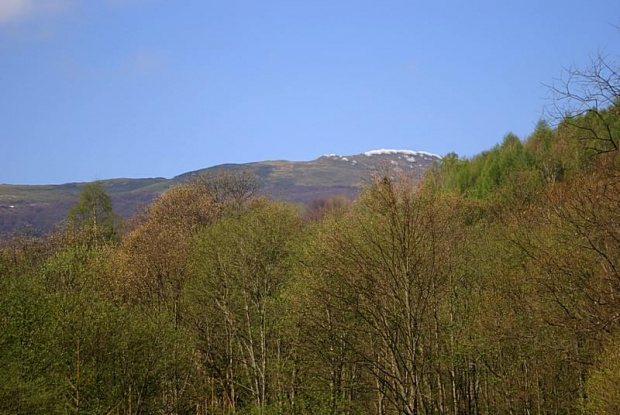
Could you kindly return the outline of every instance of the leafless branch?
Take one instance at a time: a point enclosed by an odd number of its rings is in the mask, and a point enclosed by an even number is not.
[[[583,69],[575,67],[566,68],[562,77],[555,80],[552,85],[548,85],[552,102],[548,111],[552,119],[557,125],[562,124],[580,131],[579,138],[593,154],[598,154],[617,151],[619,144],[617,126],[614,130],[613,120],[617,119],[620,103],[620,64],[601,53],[592,58],[588,66]]]

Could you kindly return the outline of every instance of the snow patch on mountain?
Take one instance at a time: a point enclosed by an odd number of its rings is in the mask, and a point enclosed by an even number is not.
[[[368,157],[376,155],[381,155],[400,154],[412,156],[433,157],[441,159],[442,157],[436,154],[424,151],[401,150],[391,149],[380,149],[376,150],[373,150],[362,153]]]
[[[338,155],[333,153],[331,154],[326,154],[322,156],[324,157],[339,160],[347,162],[350,160],[347,157]]]

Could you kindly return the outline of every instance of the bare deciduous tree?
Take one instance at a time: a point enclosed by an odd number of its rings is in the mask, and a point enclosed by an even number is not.
[[[550,116],[558,122],[580,130],[580,138],[594,154],[606,153],[618,150],[620,133],[617,121],[617,116],[620,109],[620,66],[618,62],[602,54],[598,54],[590,60],[589,66],[583,68],[573,67],[565,69],[563,76],[553,84],[549,85],[552,101]]]

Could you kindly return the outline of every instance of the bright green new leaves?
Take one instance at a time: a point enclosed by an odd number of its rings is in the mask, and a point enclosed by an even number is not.
[[[186,290],[186,303],[188,318],[199,335],[202,364],[207,369],[213,391],[211,406],[232,409],[239,404],[264,408],[270,405],[285,405],[283,401],[291,391],[290,374],[282,371],[292,350],[284,332],[286,325],[286,306],[283,295],[292,277],[297,238],[301,224],[297,212],[289,206],[257,200],[237,213],[206,228],[197,237],[191,268],[193,276]]]
[[[111,198],[105,191],[100,182],[86,183],[80,192],[78,202],[70,210],[68,216],[68,223],[80,232],[86,235],[87,239],[92,242],[99,240],[110,241],[116,235],[116,224],[117,220],[113,211]]]

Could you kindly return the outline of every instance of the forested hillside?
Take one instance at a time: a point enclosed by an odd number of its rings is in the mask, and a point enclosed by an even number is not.
[[[3,244],[0,255],[0,413],[13,414],[233,414],[620,414],[620,156],[617,150],[620,125],[617,76],[611,79],[611,102],[567,113],[557,126],[542,121],[525,141],[508,134],[499,145],[472,158],[446,157],[419,183],[404,173],[379,175],[354,202],[334,198],[313,204],[306,210],[257,196],[257,179],[247,172],[197,178],[171,188],[152,203],[144,214],[119,228],[104,188],[96,184],[86,187],[63,228],[41,239],[22,234]]]

